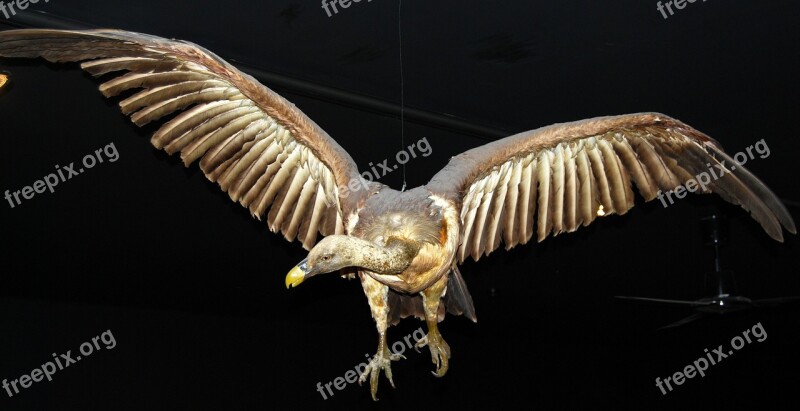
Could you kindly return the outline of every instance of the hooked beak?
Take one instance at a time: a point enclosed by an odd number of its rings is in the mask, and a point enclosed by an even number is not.
[[[308,273],[307,262],[307,257],[294,267],[287,275],[285,280],[285,284],[287,288],[295,287],[302,283]]]

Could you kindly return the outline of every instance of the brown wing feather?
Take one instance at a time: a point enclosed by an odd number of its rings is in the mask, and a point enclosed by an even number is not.
[[[742,206],[776,240],[783,241],[782,226],[791,233],[796,233],[794,222],[780,200],[760,181],[743,167],[737,165],[733,171],[730,166],[735,164],[713,139],[681,122],[658,113],[644,113],[622,116],[606,117],[555,125],[505,138],[458,155],[426,185],[429,191],[453,201],[461,209],[464,238],[457,257],[463,262],[470,255],[476,260],[497,248],[501,237],[507,249],[530,240],[535,213],[538,240],[591,223],[598,215],[625,214],[633,205],[633,183],[647,201],[653,200],[660,191],[669,191],[708,170],[709,164],[724,167],[728,172],[708,185],[708,191],[717,193],[725,200]],[[487,202],[503,205],[502,209],[488,206]],[[483,222],[492,222],[488,230],[482,227]],[[512,178],[502,177],[511,170]]]
[[[121,110],[140,126],[179,112],[152,136],[153,145],[170,153],[179,153],[186,165],[198,160],[205,175],[259,219],[266,215],[269,228],[276,232],[280,230],[288,240],[298,239],[308,250],[316,241],[318,231],[324,235],[344,232],[344,217],[356,207],[367,191],[351,192],[346,198],[339,198],[339,188],[361,177],[352,159],[336,142],[292,104],[213,54],[194,44],[130,32],[111,30],[73,31],[47,30],[13,30],[0,33],[0,57],[41,58],[54,62],[82,62],[82,68],[95,76],[120,73],[99,87],[107,98],[131,90],[141,90],[120,102]]]

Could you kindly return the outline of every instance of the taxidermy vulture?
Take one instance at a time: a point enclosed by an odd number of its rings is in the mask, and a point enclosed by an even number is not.
[[[386,328],[411,314],[425,320],[429,332],[417,347],[428,346],[438,377],[446,375],[451,352],[437,326],[447,312],[475,319],[471,298],[457,268],[468,256],[476,260],[504,244],[506,249],[529,242],[535,234],[537,241],[588,225],[600,215],[624,214],[634,205],[633,185],[648,202],[715,166],[724,175],[696,191],[717,193],[729,202],[742,206],[776,241],[783,241],[782,227],[795,234],[794,222],[778,198],[757,178],[732,160],[712,138],[681,122],[661,114],[647,113],[598,118],[550,126],[504,138],[455,156],[427,185],[403,192],[363,179],[349,153],[291,103],[202,47],[186,42],[123,31],[12,30],[0,33],[0,57],[43,58],[51,62],[80,62],[83,69],[96,76],[115,75],[99,87],[107,98],[131,90],[140,90],[118,104],[138,127],[171,116],[152,137],[152,144],[170,154],[179,153],[186,167],[197,160],[204,174],[275,232],[280,231],[287,240],[298,240],[309,255],[287,274],[287,288],[326,273],[354,273],[360,279],[379,334],[378,350],[359,380],[370,379],[371,393],[375,399],[381,370],[392,383],[391,361],[399,359],[387,349]]]

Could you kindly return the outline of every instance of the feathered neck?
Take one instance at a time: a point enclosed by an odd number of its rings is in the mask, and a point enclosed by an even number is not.
[[[360,267],[379,274],[399,274],[406,270],[419,251],[420,245],[416,242],[396,237],[392,237],[388,238],[384,246],[354,237],[349,237],[347,241],[342,244],[342,254],[351,262],[353,267]]]

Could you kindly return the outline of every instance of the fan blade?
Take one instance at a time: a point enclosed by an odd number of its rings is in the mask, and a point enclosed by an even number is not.
[[[624,296],[617,296],[614,298],[622,299],[640,301],[659,303],[668,304],[673,304],[693,306],[705,306],[713,304],[712,302],[702,301],[693,301],[679,300],[661,299],[640,297]]]
[[[692,322],[705,317],[705,314],[700,313],[696,313],[687,317],[676,322],[660,328],[657,330],[664,330],[681,326]]]

